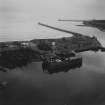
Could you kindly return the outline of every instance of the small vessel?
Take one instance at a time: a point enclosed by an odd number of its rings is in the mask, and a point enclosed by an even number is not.
[[[52,73],[54,73],[62,71],[66,72],[70,70],[71,69],[80,68],[82,65],[82,57],[75,56],[71,57],[70,55],[70,57],[66,57],[62,59],[61,57],[55,56],[50,56],[50,57],[44,60],[42,64],[43,72],[47,72],[51,74]]]

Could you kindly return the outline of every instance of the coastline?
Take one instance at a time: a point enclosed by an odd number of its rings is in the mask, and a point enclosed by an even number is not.
[[[52,55],[52,51],[53,52],[56,54],[69,54],[73,51],[77,53],[84,52],[84,51],[88,51],[90,50],[95,52],[100,50],[104,52],[105,50],[105,49],[97,39],[96,37],[91,37],[83,35],[79,33],[72,32],[73,36],[71,37],[66,38],[66,37],[54,39],[35,39],[28,41],[22,41],[4,42],[0,42],[0,64],[1,68],[3,68],[12,69],[16,67],[21,67],[27,65],[29,63],[36,61],[43,61],[43,56],[48,55],[48,56]],[[55,45],[54,46],[51,44],[55,43]],[[5,71],[2,69],[1,69],[1,71]]]

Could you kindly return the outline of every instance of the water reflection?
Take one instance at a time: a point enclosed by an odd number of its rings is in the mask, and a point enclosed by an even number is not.
[[[5,105],[30,105],[66,105],[64,104],[71,105],[69,104],[78,105],[104,105],[105,103],[105,64],[105,60],[104,62],[105,57],[104,53],[98,52],[99,53],[88,52],[84,52],[86,53],[82,53],[83,57],[83,64],[81,68],[76,68],[75,70],[71,70],[65,73],[61,72],[57,73],[58,74],[55,73],[52,75],[47,74],[42,72],[42,62],[36,62],[28,65],[28,66],[21,69],[18,68],[16,71],[12,71],[6,74],[3,73],[1,77],[8,81],[8,88],[7,88],[1,92],[0,90],[0,101]]]

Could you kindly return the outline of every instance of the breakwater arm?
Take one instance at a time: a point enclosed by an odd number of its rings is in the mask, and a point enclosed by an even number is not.
[[[43,26],[56,30],[66,33],[67,33],[75,35],[76,36],[81,34],[74,32],[62,29],[51,26],[44,24],[39,22],[38,24],[42,26]]]

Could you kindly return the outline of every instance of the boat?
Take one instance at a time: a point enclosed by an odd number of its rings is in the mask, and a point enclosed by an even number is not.
[[[66,72],[70,70],[71,69],[80,68],[82,65],[82,57],[75,56],[71,57],[63,58],[63,59],[57,56],[53,56],[53,58],[51,55],[50,57],[44,60],[42,64],[43,72],[47,72],[51,74],[52,73],[56,73],[61,71]]]

